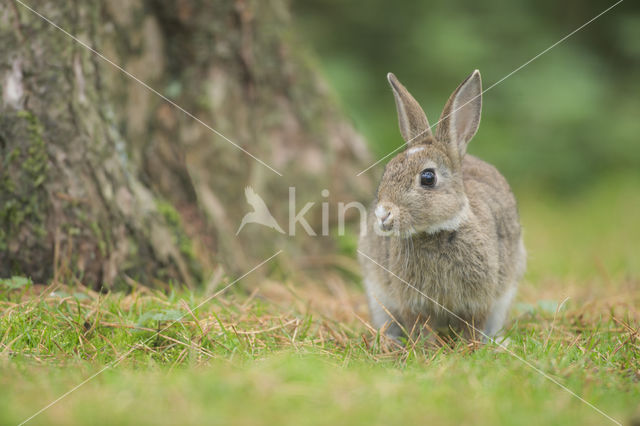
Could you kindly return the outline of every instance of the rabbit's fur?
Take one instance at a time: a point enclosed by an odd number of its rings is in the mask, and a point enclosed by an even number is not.
[[[395,338],[407,333],[415,333],[425,328],[437,331],[461,331],[464,336],[494,335],[502,328],[510,304],[525,269],[526,258],[515,199],[506,180],[493,166],[471,155],[465,155],[467,144],[476,133],[480,120],[482,91],[480,73],[476,70],[456,89],[446,104],[435,134],[431,133],[426,116],[420,106],[393,74],[388,75],[396,103],[401,134],[408,146],[387,164],[374,201],[367,216],[367,230],[360,238],[360,256],[373,324]],[[421,171],[432,168],[436,175],[435,185],[428,188],[421,179]]]

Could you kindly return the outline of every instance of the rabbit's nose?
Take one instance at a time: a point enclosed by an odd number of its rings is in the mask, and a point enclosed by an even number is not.
[[[375,210],[375,214],[378,220],[379,226],[384,230],[390,230],[393,226],[393,220],[394,218],[392,212],[391,206],[379,202]]]

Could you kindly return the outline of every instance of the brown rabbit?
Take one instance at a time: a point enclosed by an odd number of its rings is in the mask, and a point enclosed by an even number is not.
[[[467,145],[478,129],[481,112],[481,76],[476,69],[452,94],[445,107],[434,136],[420,106],[393,74],[389,73],[388,78],[394,93],[401,133],[407,145],[405,150],[392,159],[387,165],[368,215],[367,230],[360,238],[360,256],[373,324],[395,338],[425,326],[432,330],[455,330],[470,338],[476,329],[487,337],[493,336],[502,328],[509,307],[525,269],[526,259],[515,199],[506,180],[493,166],[471,155],[465,155]]]

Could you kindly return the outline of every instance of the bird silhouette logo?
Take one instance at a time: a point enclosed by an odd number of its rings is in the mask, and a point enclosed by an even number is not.
[[[263,199],[254,191],[252,187],[249,186],[245,188],[245,196],[248,204],[252,206],[254,211],[247,213],[242,220],[236,235],[240,232],[245,225],[251,223],[255,223],[274,229],[283,234],[286,232],[281,228],[272,215]]]

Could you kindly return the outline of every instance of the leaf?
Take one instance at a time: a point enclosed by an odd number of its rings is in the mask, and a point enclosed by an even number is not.
[[[72,296],[78,300],[83,300],[90,299],[90,298],[87,294],[79,292],[74,292]]]
[[[20,276],[16,276],[6,279],[0,279],[0,287],[5,287],[11,290],[20,289],[32,284],[32,281],[28,278]]]
[[[180,319],[184,316],[184,312],[177,310],[166,310],[164,311],[155,311],[148,312],[142,315],[138,320],[137,326],[141,326],[150,321],[176,321]]]
[[[542,310],[550,313],[554,313],[558,310],[559,302],[551,300],[540,300],[537,302],[537,306]]]
[[[524,313],[531,313],[535,311],[536,307],[533,305],[529,303],[523,302],[519,302],[514,304],[514,309],[519,312]]]

